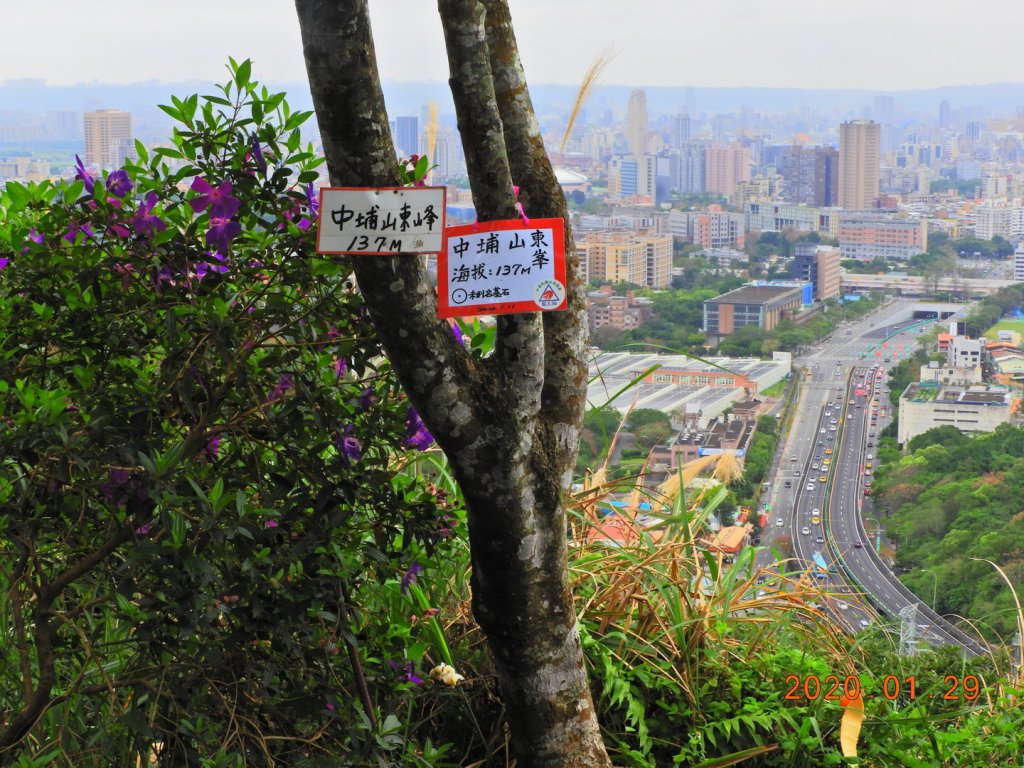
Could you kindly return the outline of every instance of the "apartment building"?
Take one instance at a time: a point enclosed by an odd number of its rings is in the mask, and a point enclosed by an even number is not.
[[[861,210],[875,207],[879,194],[881,147],[881,126],[870,120],[854,120],[840,124],[840,144],[839,151],[838,206],[847,210]]]
[[[601,231],[583,233],[575,243],[587,281],[606,280],[614,283],[626,282],[653,288],[662,288],[671,285],[672,249],[672,235],[662,235],[639,232]]]

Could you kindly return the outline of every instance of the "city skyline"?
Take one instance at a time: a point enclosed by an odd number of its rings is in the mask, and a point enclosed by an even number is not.
[[[647,0],[624,8],[618,0],[562,0],[558,5],[534,0],[509,0],[530,82],[574,84],[602,50],[612,46],[616,54],[603,79],[607,84],[641,86],[830,88],[890,91],[958,85],[1024,82],[1024,52],[1015,41],[1014,17],[1024,15],[1011,0],[978,0],[966,14],[948,1],[903,0],[899,3],[865,0],[857,4],[823,4],[802,0],[732,0],[689,6],[668,0]],[[238,4],[219,0],[181,0],[173,12],[121,0],[105,0],[101,14],[88,3],[51,0],[20,20],[47,31],[47,41],[60,55],[40,56],[40,38],[35,35],[11,35],[0,63],[0,80],[44,79],[51,84],[202,80],[221,81],[228,56],[254,59],[256,75],[266,81],[294,82],[306,79],[294,5],[276,0],[251,0],[241,13]],[[370,2],[380,73],[384,80],[445,80],[448,75],[436,5],[419,0]],[[114,33],[111,20],[131,19],[135,33]]]

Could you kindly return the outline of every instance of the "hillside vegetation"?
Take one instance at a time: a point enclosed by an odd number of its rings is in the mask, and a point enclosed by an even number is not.
[[[908,454],[901,457],[894,453],[878,474],[874,494],[885,517],[887,531],[897,542],[896,567],[933,570],[937,578],[937,612],[973,617],[988,638],[1009,641],[1016,630],[1013,597],[997,571],[985,559],[998,564],[1016,586],[1024,585],[1024,430],[1004,425],[991,434],[968,437],[952,427],[938,427],[908,441]],[[932,598],[933,577],[921,571],[906,575],[905,580],[925,600]]]

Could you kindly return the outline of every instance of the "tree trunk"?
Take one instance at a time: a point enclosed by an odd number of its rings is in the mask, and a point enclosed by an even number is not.
[[[411,399],[449,459],[467,502],[472,564],[473,609],[493,655],[508,715],[513,750],[520,766],[609,766],[591,699],[569,585],[565,534],[567,493],[576,456],[585,396],[586,325],[576,253],[568,236],[569,311],[501,316],[493,356],[478,362],[456,343],[448,325],[437,319],[436,299],[419,258],[409,255],[356,257],[355,274],[393,367]],[[529,216],[565,216],[564,199],[543,150],[526,89],[504,0],[439,0],[452,74],[451,83],[477,211],[481,221],[516,217],[511,176],[517,177]],[[296,0],[310,84],[332,183],[345,186],[388,186],[399,182],[377,70],[365,0]]]

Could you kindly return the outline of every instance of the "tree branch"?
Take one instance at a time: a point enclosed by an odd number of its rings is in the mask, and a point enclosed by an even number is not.
[[[518,215],[502,123],[496,104],[484,24],[484,6],[477,0],[439,0],[438,5],[445,37],[450,73],[449,81],[454,103],[477,215],[480,221],[515,219]],[[499,316],[495,348],[490,367],[500,381],[500,389],[504,396],[503,413],[529,422],[521,432],[531,434],[533,420],[539,408],[539,398],[542,382],[543,339],[540,312]]]
[[[398,378],[442,447],[450,456],[470,448],[483,433],[490,415],[473,390],[485,388],[483,370],[455,340],[447,324],[438,321],[436,297],[420,258],[406,255],[358,257],[353,262],[356,279]],[[377,68],[366,0],[296,0],[307,70],[332,184],[343,186],[395,186],[400,183]]]
[[[555,177],[534,112],[518,50],[507,0],[482,0],[486,8],[487,41],[495,93],[502,121],[512,174],[520,187],[520,198],[529,216],[560,217],[565,221],[565,250],[567,270],[567,310],[543,313],[545,349],[542,401],[543,422],[553,431],[552,437],[564,448],[562,457],[548,457],[557,461],[564,487],[568,487],[575,464],[579,430],[585,403],[588,339],[583,276],[573,238],[564,194]]]

